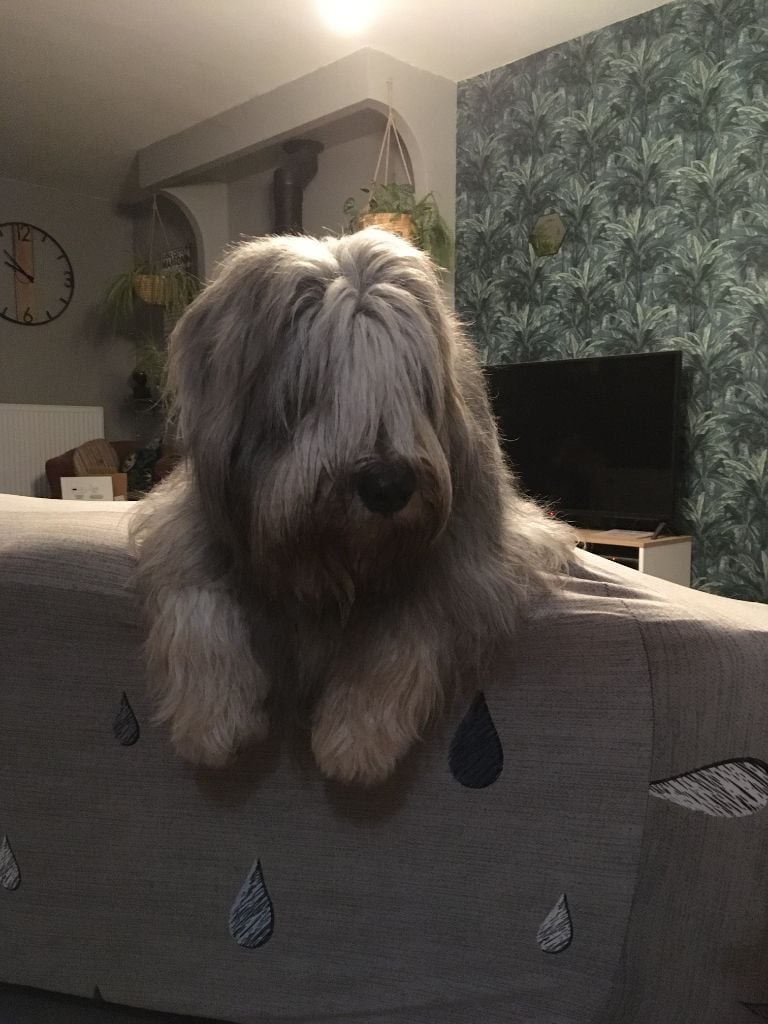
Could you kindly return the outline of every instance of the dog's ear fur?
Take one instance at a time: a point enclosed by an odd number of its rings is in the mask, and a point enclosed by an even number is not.
[[[254,427],[254,391],[271,357],[279,326],[274,310],[269,308],[273,283],[286,256],[273,238],[252,241],[235,249],[223,263],[218,276],[187,309],[173,331],[169,344],[168,386],[172,414],[210,526],[223,547],[233,552],[241,545],[247,524],[237,520],[248,513],[234,487],[233,470],[247,421],[251,434]]]
[[[266,356],[266,339],[258,337],[263,327],[259,309],[260,280],[269,258],[268,246],[252,243],[247,261],[242,252],[225,261],[219,276],[187,309],[177,324],[170,338],[168,382],[174,416],[178,424],[185,450],[206,461],[214,451],[220,460],[222,449],[230,451],[232,438],[239,426],[240,417],[232,402],[245,407],[249,381],[258,373],[260,360]]]

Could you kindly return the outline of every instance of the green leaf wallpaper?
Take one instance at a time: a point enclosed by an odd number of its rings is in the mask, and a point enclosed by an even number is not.
[[[687,452],[680,527],[694,535],[694,586],[737,598],[768,602],[768,4],[765,0],[684,0],[660,8],[459,84],[456,304],[486,363],[681,349],[685,353]],[[527,239],[538,217],[559,212],[568,231],[557,255],[536,257]]]

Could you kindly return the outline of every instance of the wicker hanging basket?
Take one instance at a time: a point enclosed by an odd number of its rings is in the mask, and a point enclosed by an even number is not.
[[[406,213],[369,213],[361,214],[358,220],[358,228],[377,227],[396,235],[408,241],[412,241],[414,234],[414,227],[411,215]]]
[[[150,305],[162,306],[166,304],[168,290],[166,278],[159,274],[137,274],[134,278],[134,291],[138,298]]]

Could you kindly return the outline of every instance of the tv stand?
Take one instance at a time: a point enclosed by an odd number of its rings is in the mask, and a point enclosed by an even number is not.
[[[579,540],[588,550],[614,561],[630,566],[650,575],[686,586],[690,586],[691,536],[661,536],[654,538],[652,532],[625,530],[594,530],[577,528],[576,532]]]

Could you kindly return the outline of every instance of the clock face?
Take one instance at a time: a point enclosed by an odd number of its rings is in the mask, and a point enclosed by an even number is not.
[[[0,317],[11,322],[28,326],[46,324],[58,318],[69,305],[74,291],[74,278],[71,264],[63,248],[47,231],[26,223],[10,222],[0,224]]]

